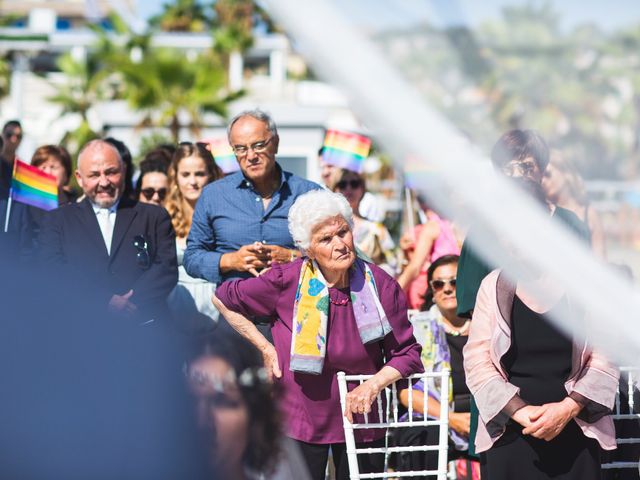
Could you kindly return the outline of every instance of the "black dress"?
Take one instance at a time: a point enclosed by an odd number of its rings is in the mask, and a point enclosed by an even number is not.
[[[490,480],[541,480],[545,479],[564,480],[600,480],[599,446],[595,440],[587,438],[575,421],[569,422],[563,431],[550,442],[521,434],[522,426],[510,420],[503,435],[486,454],[486,465]],[[501,359],[510,383],[520,388],[520,397],[529,404],[536,405],[560,401],[568,395],[563,385],[570,375],[572,364],[572,342],[547,321],[546,314],[539,314],[531,310],[516,295],[512,309],[511,347]],[[566,299],[553,309],[566,308]]]

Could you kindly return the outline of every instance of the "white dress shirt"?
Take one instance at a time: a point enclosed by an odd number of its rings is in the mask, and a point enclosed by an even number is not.
[[[108,254],[110,255],[113,234],[116,218],[118,202],[109,208],[104,208],[94,204],[92,204],[100,229]]]

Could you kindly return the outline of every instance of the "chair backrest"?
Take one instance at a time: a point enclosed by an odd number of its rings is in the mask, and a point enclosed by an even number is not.
[[[618,469],[635,469],[639,468],[640,438],[640,403],[640,392],[638,392],[638,381],[640,377],[640,369],[636,367],[620,367],[620,379],[616,396],[614,408],[612,415],[615,424],[616,434],[616,441],[619,447],[612,455],[611,461],[602,464],[602,468],[607,470]]]
[[[427,378],[439,378],[441,387],[438,398],[449,398],[449,370],[438,371],[416,374],[392,384],[379,394],[372,406],[372,415],[364,415],[364,421],[351,423],[343,416],[343,425],[345,433],[346,449],[351,480],[382,478],[396,478],[432,476],[438,480],[446,480],[447,476],[448,422],[448,406],[446,402],[441,402],[440,419],[430,419],[425,416],[414,416],[413,405],[413,390],[408,388],[408,414],[404,418],[399,416],[398,391],[400,382],[413,384],[421,379],[425,387],[423,411],[427,412]],[[406,446],[389,446],[374,448],[356,448],[354,430],[367,429],[398,429],[420,426],[439,426],[438,445]],[[420,451],[424,452],[438,450],[438,470],[432,470],[392,472],[360,473],[358,465],[358,455],[385,454]],[[363,383],[374,375],[346,375],[343,371],[337,374],[342,413],[345,409],[345,399],[348,392],[353,389],[348,385],[356,386]]]

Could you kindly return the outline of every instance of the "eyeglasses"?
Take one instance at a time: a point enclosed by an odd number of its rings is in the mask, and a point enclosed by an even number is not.
[[[136,261],[139,266],[144,269],[148,269],[150,266],[150,257],[148,249],[148,243],[143,235],[134,236],[133,245],[138,251],[136,254]]]
[[[239,145],[233,146],[232,148],[234,152],[237,157],[242,157],[246,156],[249,150],[252,150],[254,153],[259,154],[265,152],[269,143],[270,143],[273,138],[273,136],[268,139],[263,141],[256,142],[249,146]]]
[[[515,175],[516,171],[519,171],[522,176],[529,176],[534,173],[537,168],[537,164],[532,160],[526,160],[524,161],[512,161],[503,166],[501,170],[504,175],[511,177]]]
[[[356,189],[360,188],[364,185],[363,184],[362,180],[357,179],[354,179],[350,180],[342,180],[337,183],[336,186],[337,189],[343,190],[349,187],[352,189]]]
[[[442,290],[445,286],[447,284],[448,284],[453,288],[457,287],[456,286],[456,279],[455,277],[447,280],[433,280],[431,283],[431,288],[432,288],[434,292]]]
[[[141,190],[142,195],[149,201],[153,198],[156,193],[157,193],[159,200],[161,201],[165,199],[167,193],[167,189],[165,188],[155,189],[150,187]]]

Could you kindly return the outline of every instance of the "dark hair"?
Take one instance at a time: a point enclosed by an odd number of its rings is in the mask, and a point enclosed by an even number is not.
[[[45,145],[36,149],[31,160],[31,166],[38,167],[45,163],[51,156],[58,160],[64,169],[67,176],[67,183],[71,179],[72,171],[72,164],[70,154],[64,147],[56,145]]]
[[[133,167],[132,156],[128,148],[125,143],[112,137],[108,137],[103,140],[115,147],[118,151],[122,160],[126,166],[125,173],[125,183],[123,197],[132,199],[134,198],[133,177]]]
[[[523,160],[529,157],[533,158],[541,172],[544,172],[549,162],[549,149],[543,138],[536,132],[532,130],[526,130],[514,129],[503,134],[493,147],[491,154],[492,163],[496,169],[501,169],[507,164],[513,160]]]
[[[243,459],[245,466],[262,473],[271,473],[279,456],[280,416],[277,404],[279,393],[275,385],[267,380],[261,373],[264,366],[262,356],[253,345],[233,331],[221,331],[217,329],[214,334],[203,335],[196,340],[197,344],[192,361],[201,356],[217,357],[229,363],[233,370],[237,379],[244,378],[249,380],[238,382],[238,387],[246,404],[249,416],[248,444]]]
[[[17,127],[22,129],[22,127],[20,121],[16,120],[12,120],[8,121],[4,124],[2,132],[4,133],[9,128],[15,128]]]
[[[424,296],[425,300],[421,307],[420,311],[425,311],[430,309],[434,303],[433,298],[433,293],[431,287],[431,282],[433,278],[433,275],[436,269],[442,266],[452,264],[457,264],[459,261],[459,255],[450,254],[439,257],[431,263],[427,270],[427,289]]]

